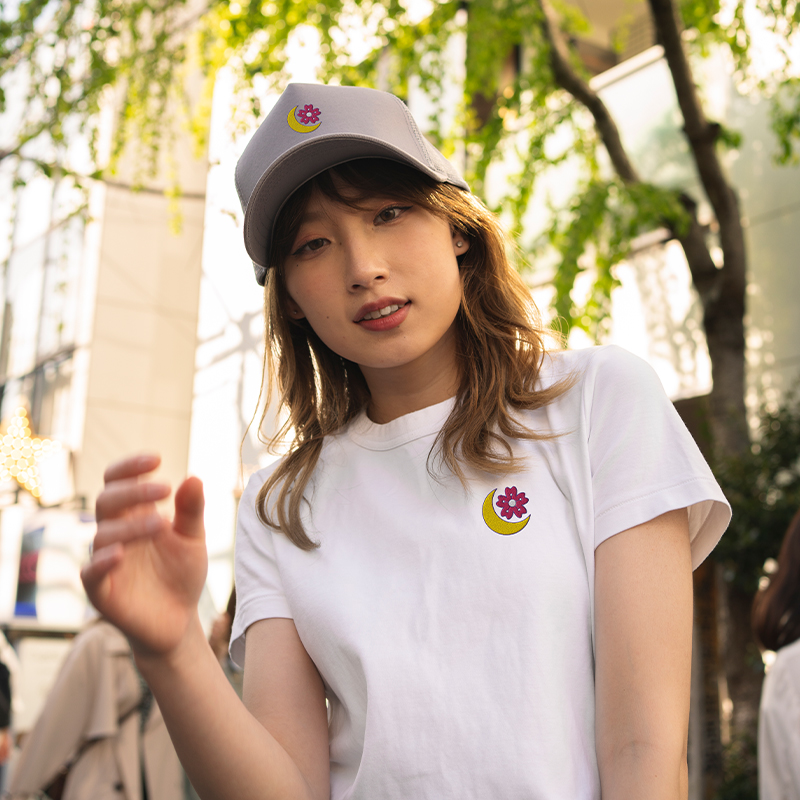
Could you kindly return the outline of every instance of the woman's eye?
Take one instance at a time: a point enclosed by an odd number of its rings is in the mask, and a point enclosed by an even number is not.
[[[396,219],[411,207],[391,206],[379,212],[376,219],[381,222],[390,222]]]
[[[326,241],[324,238],[316,238],[305,243],[295,250],[292,255],[299,255],[305,252],[312,252],[318,250],[323,247]]]

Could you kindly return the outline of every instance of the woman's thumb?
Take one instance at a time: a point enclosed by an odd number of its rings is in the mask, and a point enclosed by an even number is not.
[[[202,537],[204,533],[203,519],[204,499],[202,482],[197,477],[190,477],[183,482],[175,493],[175,509],[174,528],[181,534],[192,537]]]

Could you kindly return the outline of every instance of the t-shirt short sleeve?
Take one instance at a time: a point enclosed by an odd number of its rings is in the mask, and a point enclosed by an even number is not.
[[[268,470],[262,470],[252,475],[240,500],[237,523],[235,550],[235,583],[237,596],[236,611],[231,634],[230,654],[233,661],[240,666],[244,666],[246,632],[249,626],[262,619],[277,618],[294,618],[285,596],[277,564],[274,539],[275,533],[258,519],[256,512],[256,499],[259,491],[268,476]]]
[[[601,347],[587,367],[584,413],[588,416],[588,436],[595,516],[595,547],[614,534],[648,521],[671,510],[688,508],[693,568],[697,567],[711,551],[728,525],[731,515],[730,508],[708,465],[674,407],[667,397],[657,375],[648,363],[618,346]]]

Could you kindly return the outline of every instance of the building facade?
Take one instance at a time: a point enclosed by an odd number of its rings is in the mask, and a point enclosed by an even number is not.
[[[24,711],[14,722],[22,731],[34,720],[45,689],[68,645],[64,638],[83,626],[90,612],[78,575],[94,533],[94,504],[107,464],[131,452],[156,451],[162,454],[161,476],[176,485],[187,472],[204,218],[207,163],[204,153],[196,157],[188,139],[177,151],[183,196],[180,202],[180,233],[175,232],[175,210],[164,195],[165,182],[160,174],[134,190],[133,169],[123,158],[113,179],[78,191],[69,179],[51,179],[37,173],[26,159],[5,159],[0,165],[0,239],[2,335],[0,342],[0,431],[6,459],[37,451],[23,466],[38,479],[38,489],[26,488],[27,472],[0,470],[0,623],[22,656]],[[48,455],[38,443],[48,442]]]

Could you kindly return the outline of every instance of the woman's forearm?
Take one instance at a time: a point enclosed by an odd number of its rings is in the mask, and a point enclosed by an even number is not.
[[[688,800],[688,773],[686,752],[676,753],[674,749],[648,742],[631,742],[616,753],[601,758],[600,771],[603,800],[682,800]]]
[[[154,694],[181,762],[198,794],[205,800],[273,800],[320,800],[286,750],[245,707],[230,685],[205,638],[200,622],[196,619],[179,647],[168,657],[137,656],[136,663]]]
[[[596,644],[596,736],[602,800],[685,800],[689,790],[686,756],[691,674],[692,596],[691,561],[687,515],[684,509],[672,511],[611,537],[597,548],[595,576]]]

